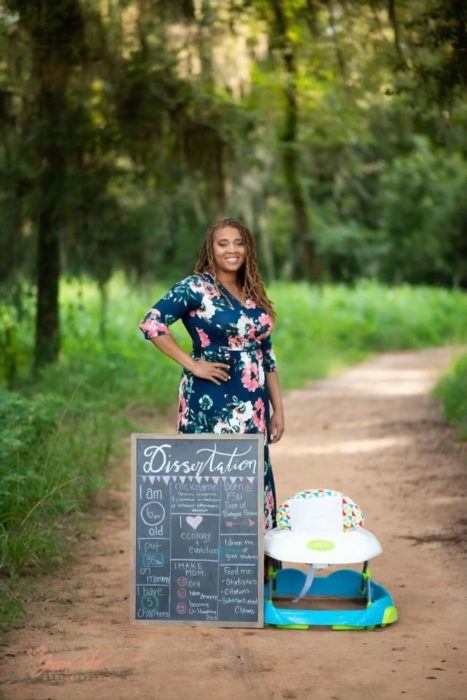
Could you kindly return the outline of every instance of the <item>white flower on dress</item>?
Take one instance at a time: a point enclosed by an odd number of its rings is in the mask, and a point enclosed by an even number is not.
[[[265,374],[263,364],[263,354],[260,348],[255,351],[255,355],[259,371],[258,378],[259,387],[262,388],[265,384]]]
[[[247,423],[253,416],[254,409],[251,401],[245,401],[247,402],[242,402],[233,408],[231,417],[229,420],[230,425],[240,428],[240,432],[244,432]]]
[[[203,296],[201,307],[195,311],[197,317],[208,320],[212,318],[216,314],[216,309],[213,302],[207,295]]]
[[[217,434],[230,433],[232,432],[231,427],[228,422],[222,419],[219,419],[213,428],[213,432]]]
[[[254,321],[243,313],[241,313],[240,317],[236,325],[238,331],[238,335],[246,339],[254,339],[256,334],[256,330]]]
[[[248,422],[252,419],[254,412],[254,408],[251,401],[240,401],[235,404],[228,407],[232,409],[231,410],[229,415],[218,420],[213,429],[213,432],[217,434],[226,433],[245,433],[248,427]]]

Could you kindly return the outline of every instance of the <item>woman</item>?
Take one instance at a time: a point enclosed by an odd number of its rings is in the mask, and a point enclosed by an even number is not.
[[[156,347],[183,367],[179,390],[179,403],[177,429],[179,433],[263,433],[265,438],[264,459],[264,497],[265,529],[275,526],[275,492],[273,474],[269,459],[268,442],[278,442],[284,430],[284,419],[275,358],[271,343],[271,336],[275,315],[272,305],[266,294],[259,272],[253,239],[247,227],[237,220],[225,218],[215,222],[207,231],[195,269],[195,273],[176,284],[143,318],[140,327],[144,334]],[[193,341],[193,352],[189,356],[175,341],[168,328],[170,324],[181,318]],[[269,416],[269,402],[273,408],[273,415]]]

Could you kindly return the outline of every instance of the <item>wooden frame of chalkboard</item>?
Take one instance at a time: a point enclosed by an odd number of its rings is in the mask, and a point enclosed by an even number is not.
[[[229,627],[263,627],[264,531],[264,439],[262,434],[135,434],[132,438],[130,557],[130,622],[141,624],[172,624]]]

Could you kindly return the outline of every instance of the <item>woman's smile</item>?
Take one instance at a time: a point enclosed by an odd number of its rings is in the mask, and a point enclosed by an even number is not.
[[[214,262],[218,273],[227,272],[231,274],[238,271],[244,263],[246,258],[246,245],[240,232],[235,228],[230,226],[226,226],[216,232],[213,243]]]

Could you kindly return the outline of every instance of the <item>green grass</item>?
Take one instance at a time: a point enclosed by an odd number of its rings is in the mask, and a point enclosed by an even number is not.
[[[19,601],[12,593],[18,588],[18,580],[28,575],[31,582],[38,573],[47,573],[64,564],[68,560],[79,532],[79,523],[97,491],[105,485],[106,465],[111,454],[121,450],[119,435],[128,424],[120,414],[112,415],[74,397],[66,403],[60,397],[39,395],[29,400],[17,394],[1,393],[0,398],[1,419],[9,426],[9,431],[2,431],[0,442],[0,515],[0,550],[3,578],[0,588],[0,623],[7,625],[14,609],[20,617],[21,609]],[[111,449],[112,440],[116,445]]]
[[[392,288],[371,282],[362,282],[353,288],[342,285],[326,285],[320,288],[312,288],[304,284],[287,285],[277,284],[270,289],[278,314],[277,329],[274,333],[274,341],[280,361],[281,380],[284,387],[300,387],[306,379],[326,376],[334,370],[374,352],[439,346],[464,342],[467,336],[467,297],[465,293],[433,288],[403,286]]]
[[[150,306],[167,290],[168,284],[162,283],[144,287],[130,287],[119,274],[110,283],[105,333],[102,332],[101,302],[96,285],[88,281],[62,281],[61,292],[62,353],[59,364],[46,368],[34,382],[29,379],[32,348],[33,302],[26,305],[21,319],[16,319],[14,310],[1,307],[0,346],[0,377],[16,382],[15,391],[0,390],[0,419],[3,429],[0,436],[0,548],[1,566],[7,587],[23,576],[54,570],[69,554],[73,536],[70,523],[78,522],[108,478],[107,464],[121,449],[121,435],[142,427],[130,422],[127,416],[146,406],[157,415],[176,402],[180,368],[144,340],[137,323]],[[281,386],[287,388],[301,387],[305,381],[325,376],[365,356],[378,351],[462,343],[467,339],[467,295],[457,291],[405,286],[390,288],[364,281],[354,287],[327,285],[317,288],[304,284],[274,284],[268,289],[279,315],[272,339],[278,356]],[[191,345],[181,322],[172,327],[175,336],[188,351]],[[7,617],[12,614],[11,594],[3,594]]]
[[[464,354],[455,361],[444,376],[440,380],[436,386],[433,393],[443,404],[444,415],[447,421],[451,424],[459,427],[458,438],[463,441],[467,441],[467,354]]]
[[[410,349],[464,342],[467,338],[467,295],[461,292],[425,287],[411,287],[407,285],[391,288],[372,282],[362,282],[352,288],[342,285],[327,285],[317,288],[303,283],[271,285],[268,290],[277,310],[278,318],[273,338],[280,365],[281,384],[285,388],[297,388],[308,379],[319,378],[368,354],[385,350]],[[78,294],[76,283],[63,286],[62,305],[64,329],[63,355],[79,374],[85,373],[85,380],[94,373],[100,385],[112,396],[128,396],[136,404],[168,404],[175,400],[180,368],[155,350],[150,343],[144,342],[137,326],[138,320],[167,289],[167,283],[144,288],[129,289],[121,277],[115,276],[110,287],[109,318],[106,340],[99,336],[99,300],[96,288],[86,283]],[[188,351],[190,343],[182,324],[178,323],[172,327],[176,338]],[[92,367],[82,367],[80,361],[84,353],[93,359]]]

